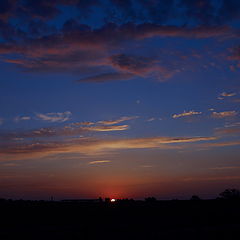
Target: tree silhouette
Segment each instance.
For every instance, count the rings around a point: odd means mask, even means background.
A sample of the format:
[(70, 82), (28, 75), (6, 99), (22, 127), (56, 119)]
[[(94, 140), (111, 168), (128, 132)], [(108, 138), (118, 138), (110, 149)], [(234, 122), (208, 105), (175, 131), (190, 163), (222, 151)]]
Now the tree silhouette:
[(222, 192), (219, 194), (221, 198), (228, 200), (240, 200), (240, 191), (237, 189), (226, 189), (226, 190)]
[(146, 200), (145, 201), (149, 203), (156, 202), (157, 201), (155, 197), (148, 197), (144, 199)]
[(195, 200), (193, 201), (197, 200), (201, 200), (199, 196), (195, 195), (194, 195), (189, 199), (191, 200)]

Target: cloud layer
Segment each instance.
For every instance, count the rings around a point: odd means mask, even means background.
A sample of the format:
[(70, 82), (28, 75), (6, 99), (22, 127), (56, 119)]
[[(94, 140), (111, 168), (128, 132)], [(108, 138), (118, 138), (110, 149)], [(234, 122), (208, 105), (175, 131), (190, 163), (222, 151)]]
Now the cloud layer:
[[(93, 132), (102, 132), (123, 131), (127, 130), (131, 127), (127, 124), (121, 125), (115, 125), (117, 124), (128, 121), (138, 118), (137, 116), (124, 116), (114, 120), (103, 120), (95, 122), (75, 122), (67, 124), (63, 126), (53, 126), (49, 127), (37, 128), (32, 130), (18, 131), (9, 131), (4, 133), (0, 133), (0, 140), (5, 141), (10, 141), (15, 140), (34, 139), (55, 137), (77, 136)], [(52, 123), (60, 123), (65, 122), (69, 120), (72, 112), (66, 111), (68, 112), (58, 113), (36, 114), (37, 119), (45, 121)]]
[[(165, 61), (172, 53), (170, 49), (164, 57), (160, 51), (162, 47), (158, 45), (156, 54), (141, 54), (137, 49), (138, 45), (151, 38), (178, 38), (197, 39), (216, 38), (225, 39), (239, 36), (239, 32), (225, 23), (237, 19), (239, 3), (223, 0), (219, 5), (213, 1), (199, 0), (192, 2), (187, 0), (155, 1), (134, 0), (122, 1), (115, 0), (105, 1), (94, 0), (90, 1), (69, 0), (71, 1), (61, 0), (57, 1), (3, 0), (0, 7), (0, 51), (1, 61), (17, 65), (26, 71), (45, 72), (59, 72), (66, 71), (80, 73), (77, 82), (101, 82), (133, 79), (135, 77), (151, 78), (162, 81), (172, 77), (179, 72), (183, 71), (183, 56), (175, 56), (175, 60)], [(68, 8), (73, 9), (74, 15), (67, 13)], [(131, 43), (135, 49), (126, 46)], [(63, 23), (57, 20), (63, 18)], [(93, 24), (97, 19), (98, 23)], [(185, 67), (189, 65), (186, 62)]]
[(10, 156), (14, 159), (19, 159), (34, 158), (46, 156), (54, 154), (69, 153), (79, 153), (87, 155), (98, 154), (102, 154), (111, 151), (116, 151), (130, 149), (149, 149), (153, 148), (160, 149), (178, 149), (182, 147), (180, 144), (192, 143), (204, 141), (211, 141), (216, 140), (216, 137), (162, 137), (143, 138), (125, 139), (115, 139), (107, 140), (95, 138), (91, 138), (81, 138), (76, 140), (56, 142), (46, 142), (48, 143), (41, 142), (23, 143), (6, 145), (1, 147), (0, 155), (2, 160), (4, 160), (4, 157)]

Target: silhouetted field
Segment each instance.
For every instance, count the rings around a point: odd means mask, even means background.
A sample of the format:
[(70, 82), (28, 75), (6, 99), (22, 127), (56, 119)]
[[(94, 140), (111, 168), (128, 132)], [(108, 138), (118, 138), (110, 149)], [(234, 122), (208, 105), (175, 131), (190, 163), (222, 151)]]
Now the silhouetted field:
[(220, 200), (213, 200), (185, 201), (181, 200), (173, 201), (155, 201), (151, 202), (137, 201), (127, 201), (112, 203), (89, 203), (67, 202), (20, 201), (9, 201), (1, 200), (0, 205), (1, 218), (0, 235), (0, 240), (17, 239), (32, 239), (37, 240), (60, 239), (111, 239), (115, 240), (122, 239), (196, 239), (239, 239), (240, 233), (240, 201)]

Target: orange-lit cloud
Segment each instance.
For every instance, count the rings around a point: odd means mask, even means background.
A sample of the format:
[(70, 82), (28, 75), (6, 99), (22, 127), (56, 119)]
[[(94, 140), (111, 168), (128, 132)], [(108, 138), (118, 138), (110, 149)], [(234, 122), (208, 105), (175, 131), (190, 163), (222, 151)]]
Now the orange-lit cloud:
[(121, 150), (128, 149), (149, 149), (153, 148), (160, 149), (175, 149), (182, 148), (181, 144), (192, 143), (204, 141), (211, 141), (216, 140), (216, 137), (153, 137), (151, 138), (145, 138), (123, 139), (115, 139), (107, 140), (95, 138), (82, 138), (75, 140), (69, 140), (58, 142), (39, 142), (12, 144), (1, 146), (0, 151), (1, 161), (7, 156), (12, 156), (13, 159), (20, 159), (41, 157), (55, 154), (66, 153), (79, 153), (87, 155), (100, 154), (108, 152)]
[[(35, 129), (31, 130), (21, 131), (14, 131), (10, 132), (0, 133), (0, 140), (5, 141), (20, 139), (35, 138), (53, 137), (66, 136), (73, 136), (85, 134), (89, 132), (103, 132), (118, 131), (122, 131), (126, 130), (130, 128), (128, 124), (122, 125), (114, 125), (116, 124), (138, 118), (137, 116), (129, 116), (127, 117), (122, 117), (118, 119), (112, 120), (107, 120), (95, 122), (86, 121), (82, 122), (76, 122), (68, 124), (64, 126), (58, 127), (48, 127)], [(45, 121), (56, 122), (64, 122), (68, 120), (70, 116), (70, 112), (63, 113), (58, 113), (38, 114), (38, 117)], [(18, 121), (23, 120), (27, 120), (31, 117), (23, 117), (15, 119)]]
[(202, 148), (206, 148), (219, 147), (235, 146), (240, 145), (240, 141), (236, 141), (238, 140), (234, 141), (230, 141), (220, 142), (215, 142), (203, 144), (199, 145), (200, 149), (202, 146)]
[(191, 110), (191, 111), (186, 112), (185, 110), (183, 113), (177, 114), (175, 114), (171, 117), (176, 118), (185, 117), (189, 116), (202, 114), (203, 113), (199, 112)]
[(220, 94), (220, 96), (225, 97), (231, 97), (236, 95), (236, 93), (232, 92), (226, 93), (228, 92), (224, 92)]
[(237, 115), (237, 112), (235, 111), (224, 111), (222, 112), (212, 112), (211, 116), (214, 118), (220, 118), (233, 117)]
[(88, 127), (84, 127), (80, 128), (83, 130), (90, 131), (102, 132), (117, 131), (123, 131), (128, 129), (129, 127), (129, 125), (118, 125), (116, 126), (98, 126)]
[(167, 79), (171, 77), (176, 73), (174, 69), (164, 66), (160, 63), (160, 61), (154, 58), (132, 55), (122, 54), (119, 54), (111, 56), (110, 61), (111, 65), (115, 68), (121, 71), (123, 71), (136, 75), (143, 77), (150, 76), (154, 76), (155, 79), (162, 80)]
[(99, 160), (97, 161), (92, 161), (88, 163), (88, 164), (92, 165), (105, 163), (109, 163), (112, 161), (106, 160)]
[(108, 120), (98, 121), (99, 124), (106, 125), (112, 125), (120, 123), (124, 121), (127, 121), (132, 120), (138, 118), (138, 116), (128, 116), (126, 117), (122, 117), (118, 119), (112, 120)]
[(221, 135), (232, 135), (230, 136), (239, 135), (240, 133), (240, 127), (227, 127), (223, 128), (219, 128), (215, 130), (216, 134)]

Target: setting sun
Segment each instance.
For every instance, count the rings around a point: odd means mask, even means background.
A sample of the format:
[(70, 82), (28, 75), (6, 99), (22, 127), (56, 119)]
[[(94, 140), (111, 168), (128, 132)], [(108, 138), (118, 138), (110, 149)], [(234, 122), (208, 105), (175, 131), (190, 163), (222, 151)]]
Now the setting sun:
[(116, 199), (112, 199), (109, 201), (113, 202), (116, 202)]

